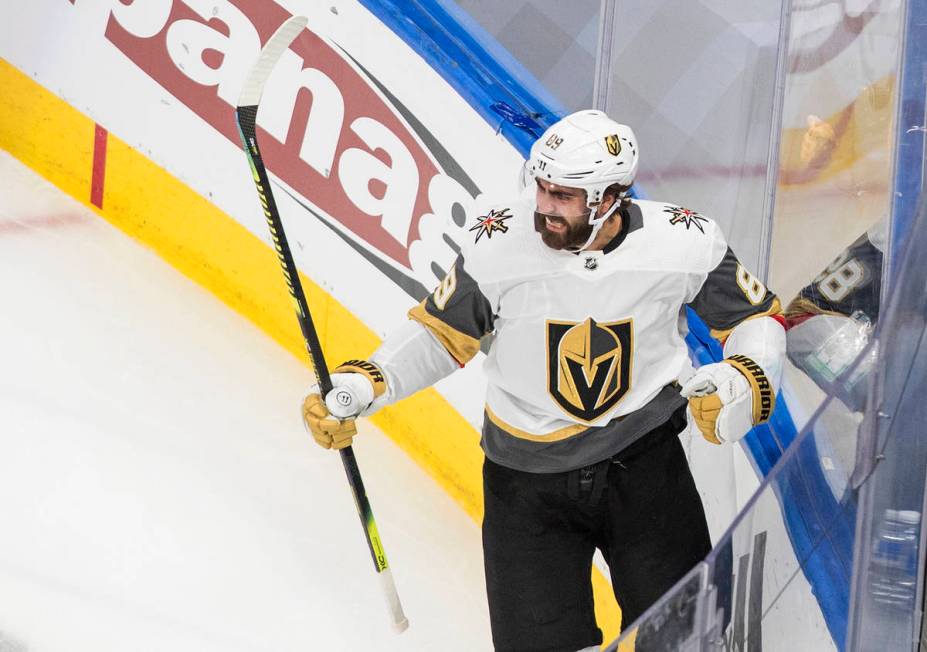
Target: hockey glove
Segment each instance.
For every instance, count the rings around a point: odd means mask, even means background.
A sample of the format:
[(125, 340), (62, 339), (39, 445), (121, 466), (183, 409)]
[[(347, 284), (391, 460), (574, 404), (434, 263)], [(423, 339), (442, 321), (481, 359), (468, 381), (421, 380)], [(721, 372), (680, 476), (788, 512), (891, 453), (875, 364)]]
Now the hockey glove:
[(719, 363), (709, 364), (699, 368), (696, 372), (682, 387), (681, 394), (689, 400), (688, 412), (706, 440), (715, 444), (737, 441), (747, 434), (753, 427), (768, 420), (774, 406), (775, 399), (772, 388), (761, 367), (745, 356), (735, 355)]
[(302, 411), (304, 425), (319, 445), (326, 449), (333, 448), (337, 450), (351, 445), (353, 437), (357, 433), (355, 418), (371, 406), (375, 400), (386, 392), (385, 376), (377, 366), (367, 361), (352, 360), (342, 364), (331, 373), (332, 388), (323, 401), (318, 386), (313, 386), (303, 402)]

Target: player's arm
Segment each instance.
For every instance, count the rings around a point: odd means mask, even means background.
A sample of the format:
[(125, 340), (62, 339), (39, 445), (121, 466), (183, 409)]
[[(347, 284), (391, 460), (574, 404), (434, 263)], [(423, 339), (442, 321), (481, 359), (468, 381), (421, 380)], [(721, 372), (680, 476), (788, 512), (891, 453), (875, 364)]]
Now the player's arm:
[(730, 248), (725, 243), (723, 254), (707, 275), (689, 305), (710, 327), (713, 335), (723, 343), (723, 362), (701, 366), (683, 385), (682, 394), (688, 398), (690, 414), (705, 438), (712, 443), (739, 440), (753, 427), (768, 420), (775, 405), (775, 397), (779, 387), (785, 350), (785, 333), (779, 299), (740, 263)]
[(304, 422), (318, 443), (326, 448), (342, 448), (349, 445), (356, 430), (354, 418), (360, 415), (366, 416), (389, 404), (393, 403), (437, 382), (465, 364), (479, 351), (481, 337), (492, 331), (494, 315), (491, 305), (477, 283), (465, 270), (463, 257), (459, 257), (437, 289), (409, 312), (410, 320), (391, 333), (368, 360), (352, 360), (336, 368), (331, 375), (333, 388), (323, 401), (316, 387), (312, 388), (303, 405)]

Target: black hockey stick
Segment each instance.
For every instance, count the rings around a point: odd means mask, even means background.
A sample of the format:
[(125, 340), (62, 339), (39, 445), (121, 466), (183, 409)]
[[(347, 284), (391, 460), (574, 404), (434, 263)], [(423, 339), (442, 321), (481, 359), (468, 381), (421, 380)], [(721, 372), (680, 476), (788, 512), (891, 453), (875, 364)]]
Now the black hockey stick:
[[(288, 288), (295, 305), (299, 323), (323, 398), (332, 388), (331, 379), (301, 284), (296, 266), (284, 232), (282, 222), (271, 189), (266, 168), (261, 157), (256, 136), (256, 117), (264, 86), (275, 64), (308, 23), (307, 17), (293, 16), (280, 26), (263, 48), (256, 62), (249, 72), (241, 92), (236, 110), (238, 128)], [(399, 632), (404, 631), (408, 626), (392, 576), (352, 448), (346, 446), (340, 453), (373, 561), (392, 615), (394, 625)]]

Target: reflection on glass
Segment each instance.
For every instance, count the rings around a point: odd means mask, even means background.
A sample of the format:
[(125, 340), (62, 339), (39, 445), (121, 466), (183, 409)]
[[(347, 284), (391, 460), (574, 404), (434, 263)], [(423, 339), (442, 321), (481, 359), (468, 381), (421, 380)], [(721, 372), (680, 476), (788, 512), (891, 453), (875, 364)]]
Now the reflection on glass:
[(646, 159), (637, 180), (644, 192), (653, 197), (669, 197), (719, 222), (738, 258), (766, 282), (766, 203), (770, 193), (768, 169), (770, 153), (774, 149), (773, 128), (782, 0), (635, 0), (616, 2), (612, 29), (612, 44), (605, 110), (622, 122), (633, 125)]
[[(828, 395), (838, 399), (823, 409), (815, 435), (827, 465), (824, 472), (834, 496), (839, 498), (846, 487), (855, 459), (859, 429), (866, 403), (869, 377), (877, 354), (877, 347), (868, 347), (879, 316), (887, 220), (884, 216), (860, 234), (828, 263), (808, 274), (811, 280), (801, 287), (785, 309), (787, 324), (787, 356), (792, 365), (786, 369), (784, 385), (796, 427), (800, 428)], [(811, 113), (806, 118), (806, 127), (797, 145), (798, 161), (783, 174), (783, 184), (821, 184), (816, 194), (807, 197), (808, 209), (821, 211), (819, 227), (825, 233), (839, 227), (844, 216), (827, 213), (834, 194), (828, 192), (824, 180), (838, 150), (839, 134), (833, 125)], [(830, 237), (819, 236), (817, 247), (822, 250), (833, 249), (835, 242)], [(822, 429), (836, 434), (831, 438), (820, 435)], [(792, 267), (801, 268), (806, 262), (800, 261)], [(857, 361), (865, 349), (867, 358)]]
[[(824, 651), (844, 649), (854, 549), (856, 502), (855, 491), (841, 492), (839, 499), (830, 491), (828, 482), (829, 448), (820, 446), (823, 441), (832, 446), (844, 433), (830, 429), (825, 422), (816, 420), (785, 456), (699, 569), (682, 581), (636, 623), (610, 649), (633, 650), (807, 650)], [(906, 531), (897, 527), (882, 539), (888, 566), (895, 575), (883, 576), (883, 585), (895, 586), (898, 573), (904, 572), (899, 542), (905, 542)]]
[(593, 84), (600, 9), (600, 0), (509, 0), (505, 2), (488, 2), (484, 0), (457, 0), (456, 4), (483, 28), (523, 66), (569, 112), (592, 106)]
[(873, 599), (877, 604), (899, 608), (904, 611), (913, 610), (916, 592), (918, 541), (920, 522), (920, 512), (913, 510), (903, 510), (885, 509), (879, 523), (872, 543), (869, 573), (869, 587)]
[(773, 228), (769, 284), (783, 297), (795, 296), (836, 257), (887, 214), (890, 197), (894, 99), (896, 94), (896, 73), (901, 20), (899, 0), (865, 0), (861, 2), (797, 0), (792, 3), (792, 11)]
[[(783, 297), (794, 297), (785, 309), (788, 322), (787, 353), (792, 366), (787, 366), (783, 386), (796, 428), (804, 428), (812, 414), (821, 410), (811, 433), (830, 495), (839, 500), (845, 496), (854, 469), (859, 432), (866, 403), (866, 389), (877, 349), (869, 346), (866, 360), (856, 361), (868, 345), (879, 316), (886, 215), (890, 196), (892, 117), (901, 16), (898, 0), (870, 0), (863, 2), (797, 0), (793, 2), (774, 219), (769, 282)], [(821, 408), (828, 395), (837, 398)]]
[(927, 276), (924, 254), (927, 249), (927, 204), (921, 195), (920, 205), (907, 233), (905, 252), (899, 254), (899, 274), (892, 277), (891, 290), (882, 308), (878, 333), (879, 363), (875, 371), (871, 404), (852, 481), (860, 494), (859, 546), (854, 565), (855, 576), (852, 617), (849, 638), (853, 650), (910, 650), (916, 647), (923, 612), (917, 598), (924, 571), (919, 566), (919, 552), (927, 461), (927, 443), (922, 432), (927, 416), (927, 298), (924, 289)]
[(882, 219), (842, 252), (807, 285), (801, 289), (784, 311), (790, 328), (787, 334), (788, 357), (796, 367), (805, 373), (825, 392), (836, 394), (850, 410), (858, 412), (863, 409), (865, 381), (872, 366), (875, 354), (874, 348), (865, 363), (858, 365), (848, 378), (840, 378), (867, 345), (879, 316), (881, 286), (886, 227), (886, 220)]
[[(887, 212), (891, 195), (892, 124), (901, 15), (898, 0), (793, 1), (769, 285), (790, 302), (787, 307), (789, 369), (783, 383), (783, 395), (799, 435), (770, 428), (769, 436), (787, 449), (704, 563), (704, 583), (696, 594), (680, 583), (610, 649), (625, 649), (646, 632), (656, 638), (664, 631), (688, 632), (690, 638), (674, 637), (664, 649), (751, 650), (847, 650), (852, 606), (865, 606), (853, 649), (908, 649), (918, 587), (918, 559), (923, 481), (916, 495), (898, 487), (904, 466), (927, 456), (922, 435), (892, 431), (892, 418), (902, 410), (879, 395), (880, 414), (870, 390), (870, 378), (884, 371), (876, 350), (911, 365), (927, 359), (927, 341), (923, 334), (924, 297), (905, 300), (918, 316), (899, 321), (910, 333), (897, 330), (891, 309), (880, 305)], [(927, 375), (899, 363), (885, 384), (922, 384)], [(861, 498), (881, 472), (889, 489), (868, 500)], [(903, 412), (927, 416), (923, 392)], [(882, 449), (868, 442), (877, 430), (886, 454), (882, 463), (870, 463)], [(866, 571), (855, 570), (862, 598), (852, 593), (855, 559)], [(893, 329), (874, 338), (880, 319)], [(857, 527), (872, 509), (871, 527)], [(894, 454), (888, 432), (896, 434)]]
[(697, 621), (700, 601), (704, 584), (706, 565), (700, 564), (679, 581), (675, 588), (649, 610), (631, 627), (624, 631), (622, 637), (622, 647), (618, 648), (613, 646), (606, 649), (633, 650), (637, 652), (655, 652), (684, 649), (698, 638), (700, 627)]

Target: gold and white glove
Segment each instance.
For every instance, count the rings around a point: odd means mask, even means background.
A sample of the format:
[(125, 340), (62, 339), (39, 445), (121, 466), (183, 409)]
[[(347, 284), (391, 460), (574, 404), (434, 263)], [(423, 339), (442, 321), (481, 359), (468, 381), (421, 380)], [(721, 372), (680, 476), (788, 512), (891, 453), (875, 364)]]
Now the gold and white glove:
[(319, 445), (327, 449), (333, 448), (339, 450), (352, 444), (353, 436), (357, 434), (355, 418), (369, 408), (378, 398), (386, 393), (386, 379), (380, 368), (371, 362), (359, 360), (352, 360), (342, 364), (331, 373), (332, 389), (322, 401), (318, 385), (313, 386), (304, 400), (302, 410), (304, 425)]
[(737, 441), (747, 434), (754, 426), (767, 421), (774, 407), (775, 395), (773, 388), (762, 368), (751, 359), (741, 355), (734, 355), (720, 362), (702, 366), (682, 385), (681, 394), (689, 400), (688, 412), (706, 440), (715, 444)]

